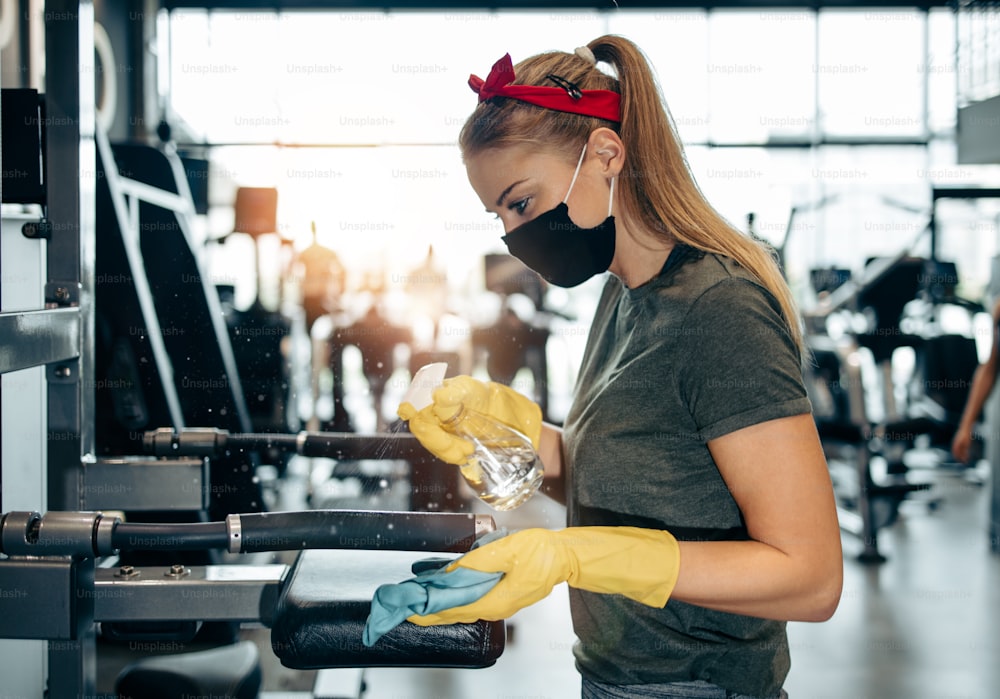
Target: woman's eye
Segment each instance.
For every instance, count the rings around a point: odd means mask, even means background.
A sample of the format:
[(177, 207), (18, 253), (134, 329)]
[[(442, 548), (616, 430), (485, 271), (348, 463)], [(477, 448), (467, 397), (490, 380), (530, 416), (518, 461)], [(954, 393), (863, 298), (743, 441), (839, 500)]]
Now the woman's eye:
[(515, 202), (510, 205), (509, 209), (520, 215), (523, 214), (529, 202), (529, 198), (525, 198)]

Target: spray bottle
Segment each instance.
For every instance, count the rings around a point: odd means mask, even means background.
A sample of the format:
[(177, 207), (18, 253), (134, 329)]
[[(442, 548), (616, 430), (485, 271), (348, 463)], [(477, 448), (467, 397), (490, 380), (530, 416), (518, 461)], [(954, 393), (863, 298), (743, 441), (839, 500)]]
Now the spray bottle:
[[(537, 490), (543, 479), (543, 465), (528, 437), (512, 427), (493, 418), (460, 405), (454, 414), (440, 423), (443, 429), (472, 443), (475, 449), (460, 469), (462, 475), (479, 498), (495, 510), (502, 511), (514, 509), (529, 499)], [(443, 383), (448, 364), (441, 362), (425, 365), (415, 374), (404, 400), (419, 410), (433, 403), (433, 391)]]

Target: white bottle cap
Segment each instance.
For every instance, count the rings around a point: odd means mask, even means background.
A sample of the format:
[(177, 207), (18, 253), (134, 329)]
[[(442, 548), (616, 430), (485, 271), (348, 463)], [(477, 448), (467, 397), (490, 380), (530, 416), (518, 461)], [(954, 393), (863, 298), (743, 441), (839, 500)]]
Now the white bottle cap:
[(418, 411), (432, 404), (434, 390), (441, 386), (446, 375), (448, 365), (444, 362), (436, 362), (421, 367), (414, 376), (408, 389), (401, 402), (410, 402)]

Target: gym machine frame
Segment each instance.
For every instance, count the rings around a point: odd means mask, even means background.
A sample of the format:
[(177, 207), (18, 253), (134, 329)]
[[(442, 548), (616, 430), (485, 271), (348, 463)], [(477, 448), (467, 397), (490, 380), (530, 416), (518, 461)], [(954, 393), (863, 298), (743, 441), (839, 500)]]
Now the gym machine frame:
[[(4, 339), (0, 360), (0, 375), (30, 367), (45, 367), (47, 403), (47, 507), (56, 510), (78, 510), (84, 468), (94, 455), (93, 432), (82, 427), (93, 423), (93, 400), (84, 387), (93, 381), (93, 310), (90, 292), (93, 287), (96, 173), (94, 143), (95, 125), (93, 3), (85, 1), (47, 0), (45, 10), (46, 91), (44, 141), (44, 189), (51, 195), (44, 201), (45, 221), (24, 231), (27, 236), (47, 237), (45, 309), (0, 314), (0, 338)], [(73, 668), (49, 673), (48, 690), (51, 697), (93, 696), (92, 679), (84, 676), (95, 661), (95, 633), (91, 622), (93, 598), (77, 594), (93, 588), (94, 562), (62, 558), (1, 560), (4, 571), (23, 570), (25, 576), (17, 588), (2, 587), (4, 608), (25, 605), (24, 596), (55, 588), (54, 582), (59, 579), (67, 593), (58, 602), (75, 613), (63, 616), (60, 637), (73, 639), (72, 643), (49, 643), (48, 668)], [(29, 633), (43, 622), (21, 614), (21, 629)]]
[(129, 551), (179, 551), (224, 549), (232, 553), (299, 550), (324, 548), (407, 551), (465, 552), (477, 537), (495, 528), (491, 516), (470, 514), (318, 510), (314, 511), (231, 515), (223, 522), (171, 524), (122, 522), (119, 518), (94, 512), (10, 512), (0, 516), (0, 552), (9, 557), (0, 561), (0, 638), (48, 639), (50, 652), (75, 655), (79, 663), (51, 674), (47, 696), (58, 699), (95, 695), (96, 655), (93, 640), (95, 622), (178, 621), (256, 622), (271, 627), (290, 570), (285, 564), (145, 567), (96, 567), (95, 561)]
[[(94, 316), (97, 149), (107, 155), (109, 143), (95, 122), (93, 4), (88, 0), (47, 0), (45, 14), (47, 82), (44, 105), (43, 160), (45, 167), (44, 224), (25, 230), (25, 235), (48, 238), (45, 309), (0, 314), (0, 374), (36, 366), (46, 366), (47, 500), (37, 511), (10, 511), (0, 521), (0, 638), (49, 640), (46, 696), (57, 699), (95, 695), (97, 675), (96, 622), (156, 619), (271, 623), (289, 570), (285, 565), (171, 566), (162, 571), (114, 566), (114, 553), (135, 550), (301, 551), (307, 547), (445, 551), (465, 551), (477, 535), (493, 528), (492, 518), (456, 513), (322, 511), (231, 515), (224, 522), (162, 525), (126, 523), (97, 511), (117, 508), (99, 501), (124, 474), (136, 479), (136, 506), (149, 508), (146, 496), (165, 491), (164, 483), (187, 482), (186, 505), (199, 504), (209, 483), (205, 457), (104, 461), (95, 457), (94, 412)], [(416, 442), (409, 435), (320, 437), (268, 435), (267, 439), (343, 458), (385, 458), (394, 448), (416, 457)], [(127, 178), (115, 178), (125, 196), (173, 209), (178, 202)], [(316, 539), (313, 532), (335, 522), (340, 532), (335, 541)], [(377, 533), (391, 524), (392, 538)], [(427, 464), (426, 454), (413, 463)], [(228, 436), (231, 447), (241, 438)]]

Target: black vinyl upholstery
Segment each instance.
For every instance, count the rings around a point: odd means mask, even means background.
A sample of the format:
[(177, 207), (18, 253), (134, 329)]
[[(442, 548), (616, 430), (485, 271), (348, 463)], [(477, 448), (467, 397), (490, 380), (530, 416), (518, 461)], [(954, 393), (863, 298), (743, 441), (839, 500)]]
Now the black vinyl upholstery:
[(301, 553), (289, 574), (272, 625), (271, 642), (274, 653), (287, 668), (312, 669), (354, 667), (435, 667), (482, 668), (492, 666), (505, 648), (505, 627), (503, 621), (423, 627), (404, 622), (386, 634), (370, 648), (362, 645), (362, 633), (376, 588), (381, 584), (398, 582), (413, 577), (412, 563), (435, 555), (424, 552), (348, 550), (306, 550)]

